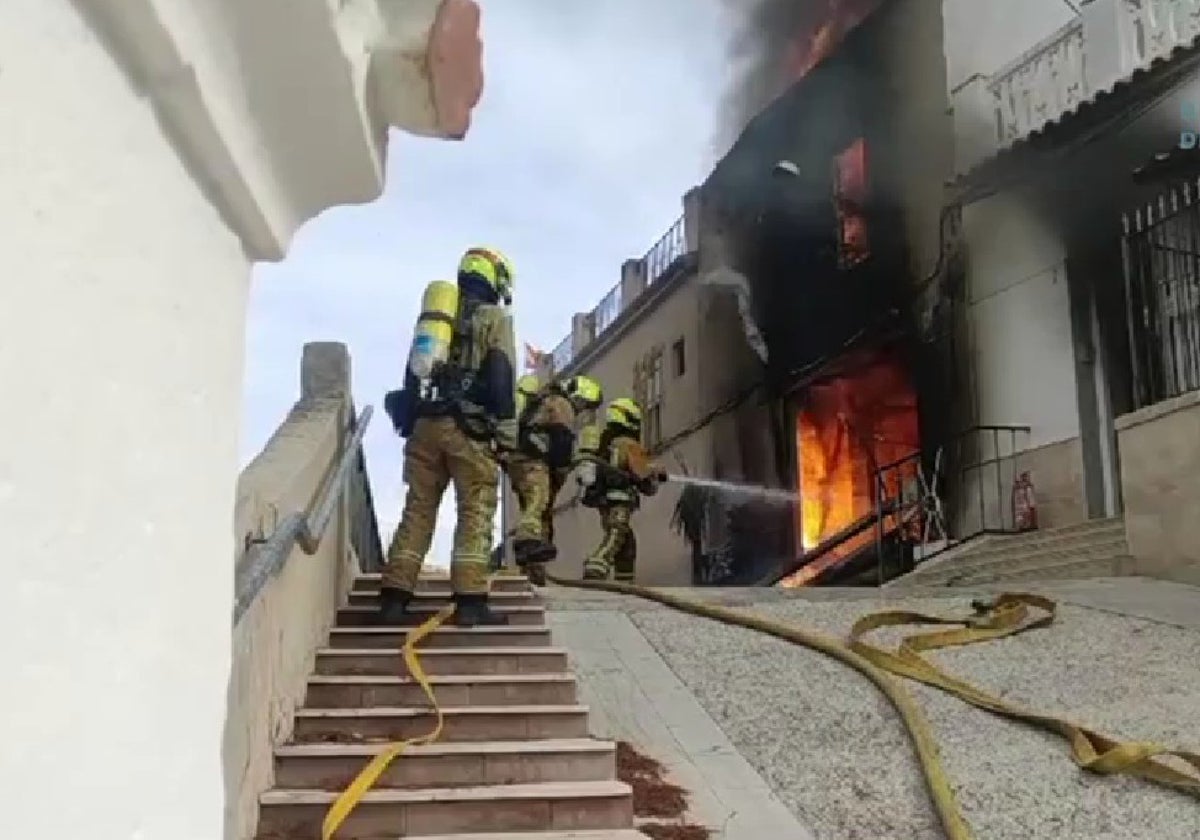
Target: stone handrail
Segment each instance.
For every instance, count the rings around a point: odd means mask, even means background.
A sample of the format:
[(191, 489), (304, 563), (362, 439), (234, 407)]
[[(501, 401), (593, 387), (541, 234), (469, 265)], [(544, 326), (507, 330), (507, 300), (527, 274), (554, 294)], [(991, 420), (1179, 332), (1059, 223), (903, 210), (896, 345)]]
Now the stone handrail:
[[(336, 493), (333, 488), (365, 476), (357, 467), (362, 423), (354, 423), (349, 392), (349, 357), (343, 344), (310, 344), (305, 347), (302, 369), (302, 395), (258, 456), (244, 469), (239, 479), (235, 518), (236, 534), (251, 554), (264, 553), (287, 537), (286, 553), (252, 599), (241, 593), (243, 605), (233, 631), (233, 652), (223, 750), (226, 785), (226, 838), (250, 840), (256, 827), (258, 798), (272, 783), (274, 747), (289, 738), (294, 710), (301, 704), (315, 652), (325, 642), (339, 606), (347, 600), (351, 583), (361, 564), (354, 543), (364, 550), (378, 540), (362, 539), (364, 511), (355, 509), (355, 494)], [(295, 512), (306, 525), (299, 545), (288, 528)], [(364, 498), (363, 488), (357, 488), (357, 504)], [(377, 529), (372, 513), (366, 527)], [(237, 557), (244, 569), (248, 561)]]

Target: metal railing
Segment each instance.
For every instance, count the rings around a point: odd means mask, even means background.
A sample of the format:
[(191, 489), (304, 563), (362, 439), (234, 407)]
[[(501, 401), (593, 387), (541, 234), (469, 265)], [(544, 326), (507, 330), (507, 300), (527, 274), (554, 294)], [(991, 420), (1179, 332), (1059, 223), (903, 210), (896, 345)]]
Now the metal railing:
[(1124, 215), (1122, 240), (1134, 407), (1144, 407), (1200, 388), (1200, 185), (1193, 180), (1172, 187), (1152, 202)]
[(682, 214), (667, 231), (649, 250), (643, 258), (647, 285), (651, 285), (666, 275), (675, 262), (687, 254), (687, 242), (684, 221)]
[(595, 326), (595, 332), (597, 336), (609, 327), (619, 316), (622, 310), (622, 286), (618, 283), (602, 300), (594, 310), (593, 315)]
[(570, 364), (573, 359), (573, 336), (569, 334), (554, 349), (551, 354), (553, 371), (557, 374), (566, 369)]
[(1012, 488), (1018, 473), (1016, 458), (1026, 449), (1031, 428), (1023, 425), (978, 425), (961, 432), (946, 445), (944, 453), (956, 480), (946, 494), (953, 504), (949, 524), (951, 538), (957, 543), (983, 534), (1016, 533), (1016, 518), (1012, 503)]
[[(350, 524), (350, 542), (363, 572), (380, 572), (386, 562), (363, 448), (359, 445), (353, 468), (348, 478), (347, 496)], [(357, 432), (360, 421), (355, 417), (351, 406), (353, 428)]]
[(912, 557), (909, 553), (915, 545), (926, 546), (935, 532), (945, 536), (944, 520), (941, 516), (940, 503), (936, 502), (936, 480), (924, 472), (924, 453), (918, 451), (879, 467), (874, 473), (873, 495), (875, 544), (877, 568), (877, 582), (880, 587), (893, 572), (908, 570)]
[[(642, 259), (647, 287), (666, 276), (683, 259), (688, 256), (685, 217), (681, 215), (666, 232), (647, 252)], [(591, 340), (598, 339), (618, 318), (623, 310), (634, 301), (624, 299), (622, 283), (613, 287), (591, 313), (592, 332)], [(565, 369), (574, 360), (573, 337), (569, 334), (552, 352), (553, 368), (556, 373)]]
[(344, 448), (333, 472), (327, 480), (310, 515), (297, 511), (287, 515), (266, 540), (254, 543), (238, 562), (235, 573), (235, 599), (233, 609), (233, 622), (235, 626), (258, 597), (266, 583), (281, 571), (295, 546), (299, 546), (305, 554), (312, 555), (319, 549), (323, 536), (353, 475), (366, 475), (355, 470), (362, 456), (362, 440), (374, 410), (368, 405), (350, 426), (352, 433)]

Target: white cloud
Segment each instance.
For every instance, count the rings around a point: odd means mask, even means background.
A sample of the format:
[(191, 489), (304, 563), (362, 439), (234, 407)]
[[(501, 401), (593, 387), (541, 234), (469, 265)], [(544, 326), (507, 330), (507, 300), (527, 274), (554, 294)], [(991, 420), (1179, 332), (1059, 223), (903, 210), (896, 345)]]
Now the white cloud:
[[(242, 460), (258, 452), (297, 396), (300, 352), (305, 341), (337, 340), (351, 347), (357, 404), (381, 406), (382, 394), (399, 383), (422, 287), (431, 279), (451, 278), (461, 250), (473, 244), (490, 244), (506, 252), (515, 263), (518, 366), (522, 340), (550, 350), (568, 331), (572, 313), (592, 308), (618, 279), (621, 261), (644, 252), (679, 215), (681, 195), (706, 176), (718, 100), (725, 81), (724, 34), (728, 30), (716, 0), (607, 0), (602, 4), (573, 0), (484, 0), (485, 92), (466, 142), (451, 143), (392, 136), (387, 190), (370, 206), (333, 208), (303, 228), (284, 264), (259, 266), (252, 291)], [(401, 445), (381, 411), (367, 436), (367, 452), (385, 544), (402, 506)], [(443, 505), (429, 563), (444, 564), (449, 556), (453, 522), (452, 499)]]

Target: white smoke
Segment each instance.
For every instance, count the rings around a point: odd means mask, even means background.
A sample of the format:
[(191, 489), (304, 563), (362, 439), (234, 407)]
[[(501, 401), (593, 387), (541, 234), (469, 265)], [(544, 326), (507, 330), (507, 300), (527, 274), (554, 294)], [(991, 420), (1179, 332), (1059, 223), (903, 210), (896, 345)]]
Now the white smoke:
[(753, 315), (751, 291), (747, 277), (725, 264), (705, 272), (699, 277), (700, 283), (729, 289), (734, 293), (747, 342), (765, 365), (768, 358), (767, 346)]

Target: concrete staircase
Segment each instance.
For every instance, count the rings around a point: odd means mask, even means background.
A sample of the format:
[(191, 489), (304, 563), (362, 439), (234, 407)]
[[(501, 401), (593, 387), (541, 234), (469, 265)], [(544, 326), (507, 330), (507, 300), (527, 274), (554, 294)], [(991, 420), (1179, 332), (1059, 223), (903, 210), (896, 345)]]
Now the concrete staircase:
[(1122, 576), (1132, 573), (1132, 560), (1128, 552), (1123, 519), (1114, 518), (1087, 521), (1081, 524), (1014, 535), (989, 536), (949, 550), (918, 566), (914, 571), (887, 584), (887, 588), (898, 589), (974, 585), (1013, 581), (1071, 579)]
[[(443, 627), (424, 641), (422, 660), (446, 717), (440, 742), (410, 749), (396, 759), (336, 835), (347, 840), (435, 837), (451, 840), (597, 840), (647, 840), (634, 829), (631, 787), (616, 780), (615, 745), (588, 736), (588, 709), (580, 703), (564, 649), (552, 647), (542, 602), (523, 577), (496, 577), (492, 584), (492, 606), (510, 617), (510, 626), (482, 628)], [(275, 751), (275, 787), (262, 796), (258, 836), (263, 840), (311, 840), (321, 836), (321, 823), (329, 806), (369, 760), (389, 742), (427, 733), (436, 721), (418, 684), (408, 676), (400, 652), (408, 627), (371, 627), (379, 585), (378, 574), (357, 579), (348, 605), (340, 610), (327, 647), (319, 650), (303, 708), (296, 712), (293, 740)], [(421, 615), (432, 614), (449, 599), (448, 580), (423, 577), (417, 596)]]

